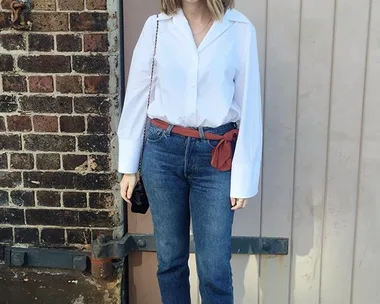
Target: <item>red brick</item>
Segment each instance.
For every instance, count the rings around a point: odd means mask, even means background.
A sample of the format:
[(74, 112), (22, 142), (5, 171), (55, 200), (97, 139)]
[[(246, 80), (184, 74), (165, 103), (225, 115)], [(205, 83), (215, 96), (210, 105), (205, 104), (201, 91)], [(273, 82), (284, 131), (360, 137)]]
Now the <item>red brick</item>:
[(63, 93), (82, 93), (83, 89), (82, 88), (82, 77), (80, 76), (57, 76), (56, 81), (56, 83), (57, 91)]
[(64, 244), (65, 242), (64, 230), (63, 229), (59, 229), (43, 228), (41, 232), (41, 242), (44, 244), (49, 245)]
[(84, 9), (84, 0), (58, 0), (58, 6), (60, 10), (79, 11), (85, 10)]
[(26, 92), (27, 90), (26, 78), (25, 76), (13, 75), (3, 75), (2, 80), (3, 78), (3, 90), (6, 91), (11, 92), (9, 91), (20, 92)]
[(84, 56), (80, 55), (76, 56), (73, 56), (73, 70), (74, 70), (79, 73), (92, 74), (96, 73), (107, 74), (109, 73), (110, 69), (108, 57), (100, 54), (98, 55)]
[(106, 34), (85, 34), (84, 37), (84, 51), (87, 52), (107, 52), (109, 47), (108, 39), (108, 35)]
[(75, 136), (48, 135), (44, 134), (45, 135), (39, 134), (28, 134), (24, 136), (25, 149), (32, 151), (44, 151), (71, 152), (75, 151)]
[(32, 11), (30, 19), (33, 25), (33, 30), (40, 32), (48, 32), (67, 31), (69, 30), (68, 17), (68, 13), (56, 12), (51, 12), (47, 13), (37, 12), (37, 13)]
[(3, 30), (11, 27), (11, 13), (9, 12), (0, 12), (0, 29), (2, 29)]
[(61, 52), (78, 52), (82, 51), (82, 37), (79, 35), (57, 35), (57, 50)]
[(70, 25), (71, 31), (105, 31), (107, 28), (108, 14), (106, 13), (94, 13), (87, 12), (83, 13), (74, 13), (70, 14)]
[(13, 67), (14, 63), (13, 57), (10, 55), (5, 55), (1, 54), (0, 57), (0, 71), (13, 71)]
[(0, 230), (0, 242), (9, 243), (9, 242), (13, 242), (13, 235), (12, 228), (5, 228), (1, 227)]
[(21, 34), (3, 34), (1, 35), (0, 36), (0, 44), (4, 49), (9, 50), (25, 50), (26, 46), (24, 36)]
[(17, 208), (8, 209), (4, 208), (0, 208), (0, 224), (20, 225), (25, 225), (24, 210)]
[(10, 4), (11, 6), (11, 2), (15, 1), (13, 0), (2, 0), (1, 3), (2, 8), (5, 9), (11, 9)]
[[(22, 181), (21, 176), (21, 172), (14, 172), (4, 171), (0, 171), (0, 188), (14, 188), (18, 187), (21, 183)], [(0, 213), (0, 225), (2, 219), (1, 212)]]
[(22, 96), (19, 101), (20, 101), (20, 107), (22, 111), (28, 111), (38, 113), (72, 113), (72, 97), (64, 96), (59, 96), (55, 97), (48, 94), (45, 94), (41, 96), (32, 95), (28, 96)]
[(39, 230), (36, 228), (16, 228), (15, 231), (15, 242), (18, 243), (37, 244), (39, 240)]
[(37, 154), (36, 157), (36, 161), (37, 169), (40, 170), (56, 170), (60, 169), (60, 155), (55, 153), (51, 153), (53, 154)]
[(9, 193), (6, 191), (0, 190), (0, 206), (8, 206), (9, 204)]
[(91, 155), (89, 156), (90, 160), (90, 167), (93, 172), (101, 172), (110, 171), (111, 162), (111, 158), (110, 155), (100, 155), (96, 154), (98, 155)]
[(30, 92), (50, 93), (54, 91), (53, 80), (52, 76), (29, 76), (29, 88)]
[(110, 104), (109, 100), (105, 97), (93, 96), (87, 96), (83, 97), (74, 97), (74, 109), (76, 113), (91, 113), (103, 115), (108, 114), (110, 109)]
[[(57, 171), (53, 172), (25, 171), (23, 173), (24, 186), (28, 188), (38, 188), (59, 189), (85, 190), (105, 190), (110, 189), (116, 184), (116, 173), (109, 174), (103, 173), (88, 173), (84, 175), (74, 172), (67, 172)], [(37, 180), (39, 184), (33, 182)], [(11, 181), (9, 178), (7, 182)], [(46, 214), (44, 218), (47, 218)]]
[(16, 190), (11, 192), (11, 203), (18, 206), (23, 207), (30, 207), (35, 206), (35, 201), (34, 196), (35, 196), (33, 191)]
[(14, 135), (4, 134), (0, 134), (0, 151), (2, 150), (6, 150), (17, 151), (21, 150), (21, 135)]
[(92, 211), (84, 212), (79, 212), (79, 220), (82, 225), (86, 227), (101, 227), (110, 228), (117, 224), (117, 220), (113, 218), (113, 212), (102, 211), (94, 210), (90, 210)]
[(84, 117), (80, 116), (61, 116), (60, 119), (60, 128), (61, 132), (76, 133), (81, 133), (85, 131), (85, 121)]
[(23, 132), (30, 131), (32, 130), (31, 119), (29, 116), (17, 115), (13, 115), (15, 116), (8, 116), (7, 119), (8, 130), (11, 131), (18, 131)]
[(0, 132), (5, 132), (6, 130), (5, 121), (4, 117), (1, 117), (0, 115)]
[(56, 1), (54, 0), (34, 0), (33, 3), (33, 10), (43, 10), (52, 11), (56, 10)]
[(58, 132), (58, 117), (54, 116), (34, 116), (33, 119), (34, 131), (37, 132)]
[[(8, 169), (8, 160), (7, 153), (1, 153), (0, 156), (0, 169)], [(1, 197), (0, 199), (1, 201)], [(0, 204), (1, 206), (1, 202)]]
[(109, 76), (85, 76), (84, 81), (85, 93), (88, 94), (108, 94), (109, 92)]
[(66, 154), (68, 155), (63, 155), (63, 166), (64, 170), (74, 170), (79, 166), (84, 165), (82, 164), (87, 163), (88, 157), (85, 155), (80, 155), (70, 154)]
[(109, 171), (110, 167), (110, 156), (108, 155), (101, 155), (95, 154), (97, 155), (90, 155), (89, 158), (88, 166), (90, 171), (95, 172), (102, 172)]
[(88, 229), (84, 230), (77, 229), (73, 230), (67, 230), (67, 235), (68, 243), (71, 244), (90, 244), (91, 242), (91, 231)]
[(10, 156), (10, 168), (13, 169), (33, 169), (34, 167), (34, 159), (33, 154), (27, 153), (12, 153)]
[(66, 73), (71, 72), (71, 59), (69, 56), (55, 55), (39, 55), (37, 56), (23, 56), (19, 57), (18, 61), (18, 65), (20, 69), (27, 72), (44, 73)]
[(28, 41), (29, 39), (29, 50), (32, 51), (52, 51), (54, 48), (54, 40), (53, 35), (41, 34), (29, 34)]
[(89, 10), (106, 10), (107, 6), (107, 0), (86, 0), (86, 8)]
[(109, 153), (110, 147), (110, 142), (108, 136), (102, 135), (80, 135), (82, 136), (78, 136), (78, 145), (79, 151), (96, 152), (98, 152)]
[(18, 106), (16, 102), (16, 99), (14, 95), (11, 96), (9, 95), (0, 94), (0, 112), (4, 113), (7, 112), (13, 112), (17, 110)]
[[(26, 211), (26, 221), (28, 225), (33, 225), (66, 226), (70, 226), (74, 227), (82, 225), (79, 221), (79, 210), (72, 211), (74, 210), (58, 210), (36, 209), (30, 209)], [(52, 173), (51, 171), (46, 173)]]
[(89, 133), (108, 134), (110, 131), (110, 121), (109, 117), (97, 116), (89, 116), (87, 120), (88, 122), (87, 132)]
[(60, 207), (61, 205), (60, 198), (60, 194), (59, 192), (47, 191), (38, 191), (37, 194), (37, 201), (39, 206), (45, 206)]
[(103, 193), (90, 193), (89, 200), (90, 208), (97, 209), (112, 209), (114, 206), (114, 195), (111, 193), (107, 193), (101, 192)]
[(86, 208), (87, 206), (87, 196), (85, 192), (64, 192), (63, 195), (63, 203), (64, 207), (71, 208)]

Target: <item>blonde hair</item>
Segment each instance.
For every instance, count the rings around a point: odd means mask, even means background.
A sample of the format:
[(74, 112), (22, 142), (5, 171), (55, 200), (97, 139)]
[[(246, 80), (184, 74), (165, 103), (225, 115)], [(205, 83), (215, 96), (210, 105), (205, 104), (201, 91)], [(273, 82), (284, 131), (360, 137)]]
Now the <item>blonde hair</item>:
[[(234, 6), (234, 0), (205, 0), (207, 4), (207, 6), (213, 18), (217, 20), (221, 20), (226, 11)], [(182, 0), (161, 0), (161, 11), (167, 15), (171, 15), (175, 14), (178, 9), (182, 7)]]

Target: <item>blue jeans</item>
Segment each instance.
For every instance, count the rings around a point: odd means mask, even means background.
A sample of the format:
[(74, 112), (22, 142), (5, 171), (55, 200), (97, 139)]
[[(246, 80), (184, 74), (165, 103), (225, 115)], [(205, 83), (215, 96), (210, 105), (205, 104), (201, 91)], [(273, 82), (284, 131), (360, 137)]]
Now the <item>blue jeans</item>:
[[(181, 136), (171, 132), (172, 126), (166, 130), (150, 125), (147, 134), (147, 141), (143, 156), (142, 173), (152, 213), (158, 260), (158, 277), (162, 301), (163, 304), (190, 304), (189, 269), (188, 265), (189, 251), (189, 230), (191, 218), (195, 245), (197, 268), (200, 285), (200, 291), (203, 304), (233, 304), (233, 297), (232, 276), (230, 263), (231, 255), (231, 237), (234, 212), (231, 211), (230, 196), (230, 171), (222, 172), (217, 170), (211, 166), (211, 156), (212, 150), (219, 142)], [(208, 132), (222, 135), (236, 126), (232, 123), (216, 128), (201, 128), (199, 133)]]

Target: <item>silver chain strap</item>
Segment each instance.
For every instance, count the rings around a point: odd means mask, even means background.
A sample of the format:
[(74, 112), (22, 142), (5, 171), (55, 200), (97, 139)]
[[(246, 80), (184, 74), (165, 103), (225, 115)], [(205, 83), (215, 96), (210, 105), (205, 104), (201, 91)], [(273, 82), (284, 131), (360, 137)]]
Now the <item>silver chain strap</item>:
[(159, 27), (159, 16), (157, 13), (157, 20), (155, 37), (154, 48), (152, 63), (151, 70), (150, 84), (149, 88), (147, 104), (146, 111), (146, 115), (143, 133), (143, 144), (140, 158), (139, 163), (139, 168), (138, 170), (141, 175), (142, 158), (145, 147), (146, 141), (146, 136), (148, 116), (148, 111), (150, 104), (151, 99), (152, 83), (153, 85), (154, 71), (155, 61), (157, 46), (158, 35)]

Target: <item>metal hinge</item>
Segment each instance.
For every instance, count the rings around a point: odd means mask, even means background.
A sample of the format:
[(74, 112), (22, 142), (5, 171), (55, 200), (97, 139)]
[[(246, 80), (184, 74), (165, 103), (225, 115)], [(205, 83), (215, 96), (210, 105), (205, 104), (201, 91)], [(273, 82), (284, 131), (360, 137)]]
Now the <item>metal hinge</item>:
[[(112, 275), (114, 260), (122, 260), (132, 252), (156, 252), (156, 243), (153, 235), (143, 234), (126, 234), (122, 239), (107, 241), (104, 235), (102, 235), (92, 242), (92, 252), (85, 252), (61, 249), (33, 248), (5, 247), (5, 265), (11, 267), (36, 267), (66, 269), (74, 269), (80, 271), (91, 269), (92, 275), (97, 278), (106, 278)], [(232, 254), (238, 254), (255, 255), (259, 254), (270, 255), (288, 255), (289, 240), (285, 238), (238, 237), (232, 237)], [(196, 252), (193, 237), (190, 238), (190, 253)]]
[(5, 249), (5, 265), (9, 267), (26, 267), (47, 268), (68, 269), (72, 269), (80, 271), (84, 271), (89, 268), (90, 264), (89, 260), (90, 254), (89, 252), (73, 251), (71, 250), (43, 248), (29, 248), (7, 247)]
[[(126, 234), (122, 239), (106, 242), (104, 237), (100, 236), (97, 240), (93, 241), (92, 246), (92, 256), (95, 258), (121, 258), (126, 256), (131, 252), (135, 252), (139, 251), (146, 252), (156, 252), (156, 243), (153, 235), (143, 234)], [(284, 238), (272, 238), (250, 237), (232, 237), (232, 254), (242, 254), (255, 255), (259, 254), (272, 255), (288, 255), (288, 239)], [(195, 247), (193, 238), (191, 236), (190, 243), (190, 252), (195, 253)]]

